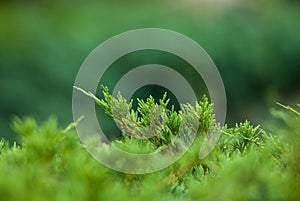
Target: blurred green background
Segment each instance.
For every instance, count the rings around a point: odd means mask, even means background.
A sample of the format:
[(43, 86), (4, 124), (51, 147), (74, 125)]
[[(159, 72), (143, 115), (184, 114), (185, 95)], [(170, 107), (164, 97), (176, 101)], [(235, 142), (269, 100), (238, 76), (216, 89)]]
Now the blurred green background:
[[(71, 100), (73, 82), (81, 64), (89, 53), (102, 42), (109, 38), (122, 32), (134, 29), (152, 27), (168, 29), (182, 33), (199, 43), (209, 54), (218, 68), (223, 79), (227, 93), (228, 105), (227, 122), (231, 124), (249, 118), (253, 123), (261, 122), (268, 118), (268, 108), (273, 106), (277, 100), (287, 104), (292, 104), (300, 100), (300, 54), (300, 29), (299, 25), (300, 13), (300, 2), (295, 0), (279, 0), (247, 1), (230, 0), (226, 1), (206, 0), (199, 1), (195, 0), (177, 1), (166, 0), (156, 1), (118, 1), (114, 0), (98, 1), (7, 1), (0, 1), (0, 92), (0, 136), (13, 141), (14, 137), (10, 128), (10, 123), (13, 116), (33, 116), (41, 121), (46, 119), (49, 115), (57, 115), (59, 123), (63, 126), (72, 121)], [(168, 58), (168, 66), (175, 65), (180, 61), (166, 57), (148, 56), (144, 54), (137, 56), (139, 64), (154, 63), (164, 63), (164, 59)], [(128, 59), (125, 65), (134, 65)]]

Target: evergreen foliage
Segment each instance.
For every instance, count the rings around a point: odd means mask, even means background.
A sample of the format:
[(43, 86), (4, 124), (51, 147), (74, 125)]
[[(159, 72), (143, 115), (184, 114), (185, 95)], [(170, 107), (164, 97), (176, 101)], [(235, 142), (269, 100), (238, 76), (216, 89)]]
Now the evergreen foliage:
[[(281, 110), (271, 110), (274, 116), (280, 118), (284, 125), (277, 128), (277, 124), (272, 124), (273, 134), (269, 134), (258, 126), (252, 126), (248, 120), (231, 128), (227, 126), (221, 127), (216, 124), (213, 113), (213, 106), (205, 96), (198, 103), (182, 105), (182, 111), (176, 111), (167, 107), (169, 101), (166, 94), (157, 102), (150, 96), (146, 101), (138, 100), (138, 110), (132, 110), (132, 102), (128, 102), (119, 94), (116, 98), (111, 96), (107, 88), (103, 86), (104, 100), (99, 99), (90, 93), (84, 92), (96, 100), (94, 101), (103, 108), (107, 114), (113, 117), (119, 125), (124, 134), (122, 139), (114, 140), (113, 144), (129, 152), (146, 153), (169, 145), (178, 132), (179, 126), (183, 120), (183, 115), (197, 120), (199, 127), (195, 141), (189, 151), (179, 160), (168, 168), (154, 173), (142, 175), (133, 175), (116, 172), (105, 167), (92, 158), (86, 151), (73, 128), (78, 122), (72, 123), (66, 128), (58, 128), (55, 118), (51, 118), (43, 124), (38, 124), (33, 118), (15, 119), (12, 125), (13, 130), (19, 135), (19, 144), (15, 143), (10, 147), (7, 141), (2, 139), (0, 143), (0, 200), (7, 201), (35, 201), (93, 200), (163, 200), (250, 200), (299, 200), (300, 178), (300, 118), (299, 111), (288, 106), (281, 105)], [(210, 129), (219, 129), (222, 133), (219, 142), (210, 155), (204, 159), (198, 159), (198, 153), (205, 136)], [(150, 138), (145, 138), (145, 127), (147, 132), (155, 132)], [(158, 113), (162, 119), (156, 119)], [(156, 121), (152, 126), (151, 119)], [(165, 111), (163, 115), (161, 108)]]

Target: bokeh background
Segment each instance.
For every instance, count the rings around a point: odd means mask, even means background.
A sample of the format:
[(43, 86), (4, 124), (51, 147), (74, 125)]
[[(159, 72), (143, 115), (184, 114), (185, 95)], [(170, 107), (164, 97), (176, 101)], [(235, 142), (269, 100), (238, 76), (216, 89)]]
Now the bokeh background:
[[(71, 99), (73, 83), (80, 66), (88, 54), (99, 44), (109, 38), (122, 32), (134, 29), (152, 27), (168, 29), (182, 33), (199, 43), (209, 54), (218, 68), (223, 79), (227, 94), (228, 104), (227, 123), (231, 124), (248, 119), (254, 123), (264, 122), (269, 116), (268, 108), (275, 106), (276, 100), (289, 105), (300, 101), (300, 28), (299, 24), (300, 14), (300, 0), (266, 0), (258, 1), (236, 0), (191, 0), (179, 1), (169, 0), (135, 1), (131, 0), (123, 1), (112, 0), (92, 1), (53, 1), (48, 0), (40, 1), (33, 0), (21, 1), (11, 1), (7, 0), (0, 3), (0, 136), (12, 140), (16, 139), (9, 127), (13, 116), (33, 116), (41, 122), (51, 115), (57, 116), (60, 125), (65, 126), (72, 121)], [(138, 55), (129, 55), (127, 59), (118, 61), (115, 65), (124, 66), (132, 66), (137, 64), (156, 63), (164, 63), (175, 66), (182, 61), (170, 56), (158, 56), (157, 52), (143, 52)], [(106, 84), (113, 86), (113, 82), (121, 73), (117, 70), (112, 70), (106, 78)], [(153, 87), (152, 94), (159, 89)], [(145, 88), (146, 92), (151, 93), (151, 89)]]

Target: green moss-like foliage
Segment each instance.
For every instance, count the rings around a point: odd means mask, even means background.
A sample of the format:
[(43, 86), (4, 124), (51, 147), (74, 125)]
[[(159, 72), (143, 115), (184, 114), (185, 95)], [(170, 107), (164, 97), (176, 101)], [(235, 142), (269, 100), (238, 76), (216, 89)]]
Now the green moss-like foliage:
[[(271, 113), (287, 122), (285, 127), (276, 128), (274, 134), (269, 134), (257, 126), (252, 126), (248, 121), (238, 124), (233, 128), (224, 127), (220, 129), (215, 122), (212, 107), (205, 96), (200, 102), (183, 107), (188, 115), (195, 114), (199, 123), (196, 139), (189, 152), (174, 164), (167, 168), (158, 172), (144, 175), (133, 175), (116, 172), (105, 167), (92, 158), (86, 151), (73, 128), (75, 124), (80, 122), (72, 123), (65, 129), (58, 127), (55, 119), (51, 118), (39, 126), (33, 118), (15, 119), (12, 128), (19, 135), (20, 141), (19, 145), (15, 143), (10, 147), (7, 141), (1, 139), (0, 144), (0, 201), (29, 201), (104, 200), (156, 200), (160, 201), (175, 200), (250, 200), (298, 200), (300, 185), (299, 174), (300, 150), (300, 117), (297, 110), (284, 106), (286, 110), (275, 110)], [(110, 95), (107, 88), (103, 88), (105, 100), (97, 99), (96, 103), (103, 107), (108, 115), (115, 117), (110, 104), (115, 101), (120, 108), (127, 108), (124, 113), (130, 112), (127, 120), (141, 127), (149, 125), (149, 112), (156, 104), (166, 108), (165, 126), (156, 128), (160, 134), (148, 139), (141, 139), (126, 135), (112, 143), (134, 153), (146, 149), (152, 151), (169, 143), (171, 138), (177, 134), (183, 112), (166, 109), (168, 102), (166, 96), (156, 103), (151, 97), (145, 101), (139, 100), (139, 106), (136, 111), (131, 109), (130, 103), (127, 104), (120, 94), (116, 99)], [(204, 159), (198, 159), (199, 148), (208, 130), (217, 127), (222, 133), (219, 142), (210, 155)], [(123, 120), (119, 118), (121, 126)]]

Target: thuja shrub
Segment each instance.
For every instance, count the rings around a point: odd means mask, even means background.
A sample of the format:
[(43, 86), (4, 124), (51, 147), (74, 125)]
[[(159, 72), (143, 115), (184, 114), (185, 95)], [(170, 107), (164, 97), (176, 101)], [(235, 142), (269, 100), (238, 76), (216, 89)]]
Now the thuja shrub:
[[(181, 111), (176, 111), (171, 107), (167, 107), (169, 101), (166, 95), (157, 101), (150, 97), (146, 100), (138, 100), (138, 108), (134, 110), (131, 102), (127, 102), (120, 94), (116, 97), (112, 97), (107, 88), (103, 87), (104, 99), (99, 99), (90, 93), (84, 92), (95, 100), (97, 104), (103, 108), (107, 115), (113, 117), (123, 132), (123, 137), (112, 141), (109, 146), (115, 145), (129, 152), (151, 152), (171, 143), (172, 139), (177, 135), (179, 126), (182, 122), (182, 115), (196, 119), (199, 125), (195, 141), (189, 151), (179, 160), (167, 168), (157, 172), (141, 175), (125, 174), (106, 168), (89, 155), (80, 141), (74, 128), (80, 121), (71, 124), (65, 128), (58, 127), (55, 118), (50, 118), (44, 123), (38, 125), (33, 118), (15, 119), (12, 124), (12, 128), (19, 136), (19, 142), (11, 145), (4, 139), (0, 141), (0, 201), (36, 200), (131, 200), (207, 200), (298, 200), (300, 185), (299, 177), (300, 171), (299, 163), (300, 159), (300, 115), (298, 111), (288, 106), (280, 105), (281, 109), (273, 110), (272, 114), (283, 121), (284, 126), (273, 125), (273, 134), (269, 134), (258, 126), (254, 126), (248, 121), (237, 124), (232, 129), (227, 126), (221, 127), (215, 122), (212, 105), (205, 96), (199, 102), (183, 105)], [(217, 145), (205, 159), (199, 159), (198, 153), (205, 136), (210, 129), (219, 129), (221, 135)], [(151, 126), (150, 115), (152, 119), (153, 111), (158, 111), (158, 105), (165, 109), (164, 124), (155, 124)], [(150, 127), (147, 132), (154, 132), (152, 137), (145, 139), (141, 137), (146, 134), (136, 129), (131, 129), (131, 124), (138, 128)], [(126, 118), (119, 118), (113, 110), (117, 108), (124, 113)]]

